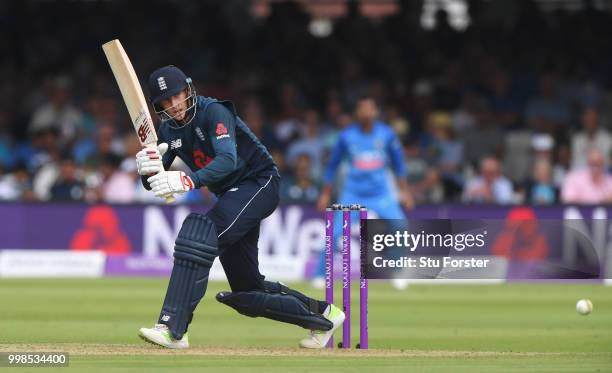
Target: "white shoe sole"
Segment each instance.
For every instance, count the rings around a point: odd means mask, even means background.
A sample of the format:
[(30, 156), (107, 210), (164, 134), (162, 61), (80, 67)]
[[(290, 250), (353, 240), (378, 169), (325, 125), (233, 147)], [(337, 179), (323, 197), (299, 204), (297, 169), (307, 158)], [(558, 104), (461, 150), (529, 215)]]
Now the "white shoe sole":
[(159, 333), (149, 333), (146, 328), (140, 328), (138, 335), (142, 340), (146, 342), (154, 345), (171, 349), (185, 349), (190, 348), (188, 344), (186, 345), (178, 342), (174, 343), (168, 343), (163, 336), (160, 336)]
[(325, 333), (323, 337), (321, 337), (325, 339), (325, 343), (321, 343), (318, 338), (312, 337), (312, 336), (304, 339), (300, 341), (300, 347), (304, 348), (313, 349), (320, 349), (325, 348), (330, 339), (335, 331), (342, 325), (345, 319), (345, 314), (341, 310), (341, 317), (333, 321), (333, 328)]

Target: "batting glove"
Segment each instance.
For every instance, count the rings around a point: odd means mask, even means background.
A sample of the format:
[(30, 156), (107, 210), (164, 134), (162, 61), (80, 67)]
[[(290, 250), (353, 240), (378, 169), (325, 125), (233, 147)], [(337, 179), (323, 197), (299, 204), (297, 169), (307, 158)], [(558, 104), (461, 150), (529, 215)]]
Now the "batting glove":
[(156, 196), (165, 198), (165, 197), (176, 193), (180, 194), (188, 191), (194, 189), (194, 185), (193, 180), (182, 171), (162, 171), (151, 177), (149, 177), (147, 181), (149, 182), (153, 192)]
[(163, 154), (168, 150), (168, 144), (162, 143), (157, 146), (157, 148), (145, 148), (136, 154), (136, 159), (138, 174), (144, 176), (153, 175), (158, 173), (164, 171), (163, 167), (162, 158)]

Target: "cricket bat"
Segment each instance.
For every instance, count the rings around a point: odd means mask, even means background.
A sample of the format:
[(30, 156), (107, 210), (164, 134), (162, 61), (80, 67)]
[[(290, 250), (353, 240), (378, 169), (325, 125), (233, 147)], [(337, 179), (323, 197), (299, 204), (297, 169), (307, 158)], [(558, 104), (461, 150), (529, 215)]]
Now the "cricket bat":
[[(155, 149), (157, 148), (157, 136), (149, 110), (137, 76), (127, 55), (119, 40), (115, 39), (102, 45), (102, 48), (106, 56), (122, 95), (124, 101), (127, 108), (136, 133), (142, 146)], [(171, 203), (176, 200), (173, 196), (166, 197), (166, 203)]]

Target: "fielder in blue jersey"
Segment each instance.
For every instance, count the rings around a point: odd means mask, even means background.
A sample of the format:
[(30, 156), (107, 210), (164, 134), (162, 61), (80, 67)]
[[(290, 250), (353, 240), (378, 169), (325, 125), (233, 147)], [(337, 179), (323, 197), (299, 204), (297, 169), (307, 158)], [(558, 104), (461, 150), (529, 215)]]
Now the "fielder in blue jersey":
[[(341, 132), (333, 150), (324, 177), (324, 187), (318, 203), (318, 209), (323, 210), (330, 205), (334, 184), (340, 164), (344, 161), (348, 164), (348, 169), (342, 183), (342, 190), (338, 192), (338, 203), (343, 205), (358, 204), (366, 206), (369, 211), (373, 211), (381, 219), (406, 219), (402, 207), (410, 210), (413, 206), (413, 200), (408, 188), (406, 177), (406, 169), (403, 157), (402, 147), (392, 128), (378, 119), (378, 108), (374, 98), (367, 96), (363, 96), (356, 101), (355, 114), (356, 122)], [(322, 278), (324, 274), (324, 252), (322, 252), (320, 264), (314, 277)], [(340, 232), (340, 226), (334, 228), (335, 233)], [(397, 184), (393, 179), (394, 173)]]
[[(252, 317), (263, 317), (300, 326), (311, 331), (298, 345), (305, 348), (324, 348), (335, 330), (343, 323), (345, 315), (338, 307), (309, 297), (279, 282), (268, 281), (259, 271), (258, 258), (258, 245), (260, 222), (275, 210), (279, 200), (279, 172), (270, 154), (237, 113), (233, 103), (196, 95), (191, 79), (175, 66), (167, 66), (154, 71), (149, 78), (150, 101), (162, 120), (158, 132), (158, 148), (141, 150), (136, 157), (138, 172), (146, 189), (163, 198), (206, 187), (218, 197), (215, 204), (206, 214), (190, 213), (183, 222), (174, 246), (174, 263), (165, 297), (157, 323), (151, 328), (141, 328), (138, 335), (146, 341), (168, 348), (189, 348), (187, 330), (193, 318), (195, 309), (206, 292), (210, 268), (216, 258), (220, 260), (232, 291), (218, 293), (216, 299), (242, 314)], [(167, 170), (175, 158), (179, 158), (191, 169), (189, 173)]]

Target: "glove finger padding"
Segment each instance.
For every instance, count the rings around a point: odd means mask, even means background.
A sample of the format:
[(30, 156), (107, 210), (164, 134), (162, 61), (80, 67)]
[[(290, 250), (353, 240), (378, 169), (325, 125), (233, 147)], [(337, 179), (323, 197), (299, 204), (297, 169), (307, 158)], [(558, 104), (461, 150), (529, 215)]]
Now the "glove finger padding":
[(172, 194), (172, 190), (171, 192), (170, 188), (162, 187), (164, 188), (160, 188), (155, 191), (155, 195), (158, 197), (164, 197), (170, 194)]
[(158, 145), (157, 148), (161, 156), (162, 154), (162, 156), (167, 152), (168, 148), (168, 144), (166, 143), (162, 143)]
[(147, 175), (156, 174), (163, 171), (163, 167), (162, 156), (167, 150), (167, 144), (163, 143), (165, 144), (161, 144), (156, 148), (145, 148), (140, 151), (136, 154), (137, 167), (139, 175)]
[(162, 196), (172, 193), (184, 193), (194, 188), (193, 181), (181, 171), (163, 171), (147, 179), (155, 195)]
[(147, 176), (150, 175), (158, 173), (159, 169), (159, 167), (157, 166), (144, 166), (142, 167), (141, 168), (139, 174)]

